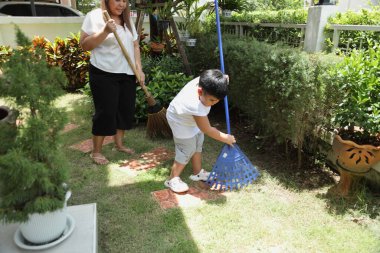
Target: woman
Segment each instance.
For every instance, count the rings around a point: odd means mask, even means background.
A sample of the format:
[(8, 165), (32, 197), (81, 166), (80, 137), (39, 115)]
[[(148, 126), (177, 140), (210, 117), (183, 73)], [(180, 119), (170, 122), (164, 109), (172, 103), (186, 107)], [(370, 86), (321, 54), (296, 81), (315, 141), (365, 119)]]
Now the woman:
[[(83, 49), (91, 51), (89, 75), (90, 85), (91, 90), (95, 107), (95, 113), (93, 117), (93, 125), (92, 129), (93, 139), (93, 149), (91, 157), (95, 163), (103, 165), (109, 162), (106, 157), (102, 156), (101, 150), (105, 136), (114, 136), (115, 150), (133, 155), (134, 151), (125, 147), (123, 141), (125, 130), (131, 129), (134, 119), (136, 91), (136, 79), (134, 74), (123, 54), (113, 32), (118, 34), (135, 66), (141, 77), (141, 82), (144, 82), (145, 76), (142, 70), (138, 36), (135, 28), (130, 16), (129, 4), (128, 0), (102, 0), (102, 8), (93, 10), (87, 14), (83, 23), (82, 28), (80, 42)], [(103, 17), (103, 10), (107, 10), (112, 19), (105, 21)]]

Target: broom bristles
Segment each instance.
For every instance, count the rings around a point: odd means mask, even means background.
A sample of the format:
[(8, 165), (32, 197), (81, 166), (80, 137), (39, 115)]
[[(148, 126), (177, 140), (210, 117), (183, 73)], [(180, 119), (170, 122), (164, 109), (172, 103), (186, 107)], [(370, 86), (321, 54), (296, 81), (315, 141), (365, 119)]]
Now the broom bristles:
[(155, 113), (148, 113), (147, 130), (147, 134), (150, 138), (163, 137), (168, 138), (172, 137), (172, 132), (170, 127), (167, 121), (166, 114), (166, 110), (163, 106), (162, 108), (159, 112)]
[(259, 175), (258, 171), (251, 163), (248, 158), (244, 155), (236, 144), (232, 147), (225, 145), (220, 153), (207, 181), (212, 189), (223, 190), (229, 190), (238, 189), (253, 183), (254, 179), (255, 181)]

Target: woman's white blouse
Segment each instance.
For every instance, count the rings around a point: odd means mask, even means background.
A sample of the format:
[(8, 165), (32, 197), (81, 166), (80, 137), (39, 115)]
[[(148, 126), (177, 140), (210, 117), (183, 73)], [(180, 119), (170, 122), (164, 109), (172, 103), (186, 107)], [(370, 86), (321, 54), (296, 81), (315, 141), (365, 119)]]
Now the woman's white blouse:
[[(110, 33), (103, 42), (91, 51), (90, 62), (95, 67), (107, 72), (116, 73), (125, 73), (129, 75), (134, 75), (132, 68), (129, 65), (113, 33)], [(105, 22), (103, 18), (102, 9), (95, 9), (87, 14), (81, 27), (82, 31), (89, 35), (97, 33), (103, 30), (105, 25)], [(126, 26), (124, 27), (117, 25), (116, 31), (125, 47), (128, 54), (134, 64), (135, 64), (134, 45), (134, 41), (138, 39), (138, 36), (132, 19), (130, 19), (132, 30), (132, 34)]]

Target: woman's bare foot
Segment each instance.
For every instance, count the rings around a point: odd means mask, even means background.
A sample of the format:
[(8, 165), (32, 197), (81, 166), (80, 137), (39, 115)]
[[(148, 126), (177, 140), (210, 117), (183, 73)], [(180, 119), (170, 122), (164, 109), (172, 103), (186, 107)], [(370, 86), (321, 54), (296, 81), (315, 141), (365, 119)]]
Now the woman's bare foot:
[(101, 153), (91, 153), (90, 156), (92, 158), (93, 162), (99, 165), (105, 165), (109, 163), (108, 159), (104, 157)]
[(113, 149), (115, 151), (123, 152), (129, 154), (133, 155), (134, 153), (135, 155), (135, 151), (132, 149), (128, 148), (124, 146), (118, 147), (115, 146)]

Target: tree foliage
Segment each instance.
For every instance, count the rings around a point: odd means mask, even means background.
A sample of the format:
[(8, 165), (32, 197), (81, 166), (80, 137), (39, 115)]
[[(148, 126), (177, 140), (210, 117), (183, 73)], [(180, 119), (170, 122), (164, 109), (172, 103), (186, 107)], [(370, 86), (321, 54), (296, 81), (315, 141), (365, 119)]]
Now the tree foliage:
[(301, 8), (305, 5), (303, 0), (247, 0), (248, 4), (248, 9), (252, 11), (258, 11), (273, 10), (294, 9)]
[(63, 93), (61, 86), (67, 81), (64, 74), (59, 67), (50, 67), (45, 60), (45, 51), (40, 48), (33, 48), (30, 42), (17, 27), (17, 40), (20, 45), (24, 45), (13, 52), (8, 61), (2, 65), (3, 75), (0, 81), (0, 94), (10, 100), (22, 114), (19, 120), (23, 123), (18, 126), (15, 143), (0, 157), (0, 219), (11, 222), (26, 221), (31, 213), (42, 213), (55, 210), (64, 207), (65, 189), (63, 185), (67, 178), (66, 161), (60, 149), (59, 133), (63, 128), (66, 118), (64, 112), (53, 105), (54, 100)]

